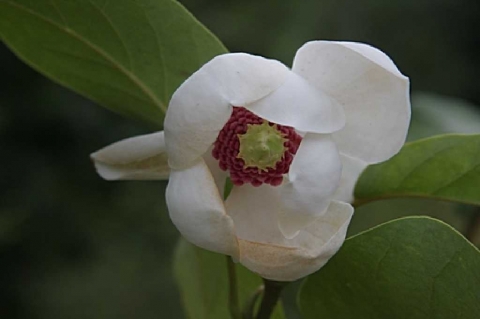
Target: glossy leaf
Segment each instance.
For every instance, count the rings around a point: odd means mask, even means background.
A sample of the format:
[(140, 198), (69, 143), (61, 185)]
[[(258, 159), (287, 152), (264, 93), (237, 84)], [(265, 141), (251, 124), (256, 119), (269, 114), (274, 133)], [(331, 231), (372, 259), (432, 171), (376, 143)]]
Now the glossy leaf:
[(172, 93), (183, 81), (203, 64), (216, 55), (226, 52), (224, 46), (180, 4), (171, 0), (0, 0), (0, 37), (22, 60), (48, 77), (92, 99), (114, 111), (146, 120), (158, 126), (162, 125), (165, 111)]
[(389, 222), (347, 240), (342, 248), (325, 267), (315, 274), (308, 277), (299, 294), (299, 303), (304, 319), (328, 318), (333, 319), (402, 319), (406, 318), (413, 319), (433, 318), (438, 319), (475, 319), (480, 317), (480, 252), (451, 227), (439, 221), (424, 217), (412, 217)]
[[(230, 318), (228, 303), (229, 289), (227, 271), (227, 261), (226, 256), (207, 251), (196, 247), (182, 239), (177, 246), (174, 263), (176, 279), (179, 286), (187, 318), (192, 319), (221, 319)], [(262, 283), (262, 279), (239, 264), (237, 264), (236, 269), (239, 292), (240, 307), (242, 307)], [(281, 319), (285, 318), (281, 305), (278, 305), (271, 319)]]
[(452, 201), (480, 205), (480, 135), (466, 135), (452, 134), (450, 135), (442, 135), (413, 142), (406, 144), (399, 154), (386, 162), (370, 166), (363, 172), (358, 181), (355, 190), (355, 205), (359, 205), (376, 200), (398, 197), (421, 197)]

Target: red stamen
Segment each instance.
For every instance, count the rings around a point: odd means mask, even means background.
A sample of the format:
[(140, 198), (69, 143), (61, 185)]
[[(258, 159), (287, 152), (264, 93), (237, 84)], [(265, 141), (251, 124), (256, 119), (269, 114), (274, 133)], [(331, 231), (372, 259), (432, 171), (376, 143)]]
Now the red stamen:
[[(247, 130), (247, 124), (262, 124), (264, 120), (243, 107), (234, 107), (231, 117), (221, 130), (215, 142), (212, 152), (213, 157), (219, 161), (220, 168), (225, 171), (229, 169), (231, 181), (235, 185), (240, 186), (246, 183), (250, 183), (257, 187), (265, 183), (275, 186), (279, 186), (283, 180), (283, 174), (288, 173), (291, 164), (300, 144), (302, 137), (295, 132), (294, 128), (276, 124), (277, 128), (287, 140), (284, 144), (286, 150), (281, 160), (273, 168), (269, 168), (265, 171), (254, 167), (246, 167), (243, 159), (237, 158), (239, 151), (240, 143), (237, 135), (245, 134)], [(268, 122), (272, 127), (275, 123)]]

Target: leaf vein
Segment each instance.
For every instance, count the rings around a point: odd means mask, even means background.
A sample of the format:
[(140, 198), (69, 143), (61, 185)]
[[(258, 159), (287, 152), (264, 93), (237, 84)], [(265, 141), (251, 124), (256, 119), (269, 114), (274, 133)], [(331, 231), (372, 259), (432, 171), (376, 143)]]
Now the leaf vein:
[[(140, 96), (133, 93), (135, 92), (128, 91), (120, 87), (117, 87), (109, 83), (98, 81), (94, 78), (82, 76), (77, 73), (70, 73), (71, 75), (76, 77), (90, 82), (95, 83), (100, 86), (103, 86), (120, 92), (129, 96), (133, 97), (139, 101), (144, 102), (150, 102), (146, 99), (144, 95)], [(111, 69), (115, 69), (111, 64), (105, 63), (101, 60), (89, 59), (83, 56), (79, 56), (74, 54), (70, 52), (66, 52), (50, 47), (46, 47), (46, 50), (49, 50), (53, 52), (73, 58), (86, 61), (92, 63), (99, 65), (99, 66)]]
[(480, 167), (480, 163), (479, 163), (470, 168), (464, 172), (460, 174), (456, 177), (454, 178), (445, 185), (441, 185), (436, 189), (433, 191), (432, 192), (433, 195), (435, 195), (439, 194), (442, 190), (449, 187), (453, 184), (467, 175), (467, 174)]
[(133, 71), (133, 66), (132, 59), (129, 51), (127, 47), (125, 42), (111, 20), (105, 12), (95, 4), (92, 0), (88, 0), (89, 3), (103, 16), (114, 33), (120, 42), (123, 49), (127, 57), (128, 62), (129, 66), (128, 70)]
[(397, 185), (396, 190), (401, 190), (401, 189), (406, 181), (407, 182), (409, 178), (419, 171), (422, 170), (424, 165), (428, 165), (428, 163), (432, 160), (439, 154), (447, 151), (458, 146), (459, 145), (452, 145), (447, 147), (440, 150), (434, 152), (427, 157), (420, 161), (409, 173), (405, 175)]
[(55, 0), (50, 0), (50, 3), (51, 5), (58, 14), (65, 25), (66, 26), (68, 25), (65, 18), (61, 12), (59, 8), (56, 4)]
[(166, 67), (167, 69), (167, 64), (166, 64), (162, 46), (155, 28), (151, 20), (146, 11), (143, 7), (141, 7), (144, 14), (147, 20), (149, 26), (152, 30), (155, 36), (155, 40), (157, 49), (160, 59), (162, 66), (162, 71), (164, 83), (164, 96), (166, 100), (168, 97), (167, 82), (168, 84), (167, 72)]
[(101, 9), (103, 11), (104, 11), (109, 3), (109, 0), (105, 0), (105, 1)]
[(163, 102), (152, 92), (150, 88), (146, 85), (133, 73), (127, 69), (111, 56), (99, 47), (77, 33), (73, 30), (62, 26), (48, 18), (24, 6), (14, 3), (7, 1), (3, 2), (9, 5), (36, 17), (66, 33), (85, 45), (109, 62), (118, 70), (132, 82), (137, 86), (138, 86), (141, 91), (147, 95), (154, 105), (161, 109), (165, 114), (166, 108)]

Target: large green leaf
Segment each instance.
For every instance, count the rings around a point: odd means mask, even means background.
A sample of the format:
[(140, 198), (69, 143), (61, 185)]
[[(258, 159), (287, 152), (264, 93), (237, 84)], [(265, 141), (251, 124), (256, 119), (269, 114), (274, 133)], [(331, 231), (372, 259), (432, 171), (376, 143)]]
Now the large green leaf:
[(114, 111), (146, 120), (158, 126), (162, 125), (165, 111), (172, 93), (183, 81), (203, 64), (214, 56), (227, 51), (220, 41), (202, 25), (180, 4), (172, 0), (0, 0), (0, 35), (2, 40), (24, 61), (50, 78), (92, 99)]
[(450, 135), (441, 135), (409, 143), (394, 157), (389, 161), (368, 167), (361, 175), (355, 189), (355, 204), (360, 205), (368, 202), (387, 198), (402, 197), (421, 197), (453, 201), (480, 205), (480, 135), (465, 135), (454, 134)]
[[(175, 272), (184, 304), (187, 318), (192, 319), (223, 319), (230, 318), (228, 303), (229, 290), (228, 281), (226, 256), (210, 252), (196, 247), (184, 240), (180, 240), (175, 256)], [(239, 291), (240, 307), (244, 304), (262, 283), (261, 278), (249, 271), (241, 265), (237, 264), (236, 269)], [(281, 305), (278, 305), (271, 319), (285, 319)]]
[(305, 319), (327, 318), (332, 319), (423, 319), (427, 318), (444, 319), (480, 319), (480, 252), (452, 228), (442, 222), (424, 217), (411, 217), (390, 222), (353, 237), (345, 242), (343, 247), (324, 268), (307, 279), (299, 294), (299, 304)]

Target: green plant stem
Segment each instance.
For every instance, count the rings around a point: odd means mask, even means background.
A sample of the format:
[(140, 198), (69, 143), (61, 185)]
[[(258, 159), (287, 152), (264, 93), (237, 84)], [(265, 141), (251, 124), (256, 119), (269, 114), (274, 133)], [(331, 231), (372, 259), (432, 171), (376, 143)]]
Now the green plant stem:
[(255, 292), (252, 294), (243, 307), (242, 314), (242, 319), (254, 319), (256, 305), (258, 300), (263, 293), (264, 291), (264, 287), (262, 284), (261, 286), (257, 288)]
[(256, 319), (268, 319), (270, 318), (277, 303), (280, 297), (282, 290), (286, 286), (287, 282), (280, 282), (264, 279), (264, 292), (260, 308), (257, 314)]
[(237, 279), (235, 265), (233, 261), (230, 256), (226, 256), (227, 260), (227, 266), (229, 285), (229, 306), (230, 314), (232, 319), (241, 319), (239, 304), (238, 291)]

